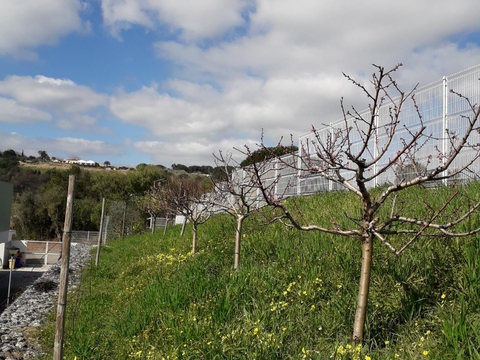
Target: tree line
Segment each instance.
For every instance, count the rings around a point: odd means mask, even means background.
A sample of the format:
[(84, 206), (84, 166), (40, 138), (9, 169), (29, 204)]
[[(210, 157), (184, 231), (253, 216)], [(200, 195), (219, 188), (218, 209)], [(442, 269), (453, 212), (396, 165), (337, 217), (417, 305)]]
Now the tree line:
[(39, 170), (32, 166), (19, 166), (28, 159), (30, 163), (49, 161), (50, 157), (43, 151), (39, 151), (39, 157), (28, 157), (11, 149), (0, 152), (0, 180), (13, 184), (14, 196), (12, 207), (11, 229), (15, 230), (17, 238), (34, 240), (61, 238), (63, 226), (69, 174), (74, 174), (76, 179), (75, 204), (73, 222), (73, 230), (95, 231), (99, 229), (102, 198), (123, 202), (128, 198), (129, 204), (139, 212), (137, 229), (144, 229), (146, 218), (150, 215), (144, 205), (143, 199), (155, 182), (164, 182), (172, 178), (186, 177), (195, 184), (209, 181), (207, 177), (201, 174), (181, 175), (175, 175), (173, 171), (161, 166), (154, 165), (140, 164), (134, 169), (127, 172), (105, 171), (87, 171), (76, 165), (72, 165), (67, 169), (45, 169)]

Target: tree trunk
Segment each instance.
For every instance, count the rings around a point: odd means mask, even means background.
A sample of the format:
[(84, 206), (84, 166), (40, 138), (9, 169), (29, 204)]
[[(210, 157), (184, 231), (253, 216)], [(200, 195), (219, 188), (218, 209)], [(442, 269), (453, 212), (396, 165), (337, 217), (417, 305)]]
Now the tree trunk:
[(194, 254), (196, 253), (197, 241), (197, 225), (193, 223), (192, 226), (192, 234), (193, 232), (192, 241), (192, 254)]
[(237, 218), (237, 224), (235, 240), (235, 246), (234, 265), (234, 269), (238, 269), (240, 265), (240, 257), (241, 241), (242, 229), (244, 218), (245, 217), (241, 216)]
[(355, 315), (352, 339), (355, 345), (362, 344), (364, 339), (364, 331), (368, 300), (371, 273), (371, 269), (373, 246), (373, 236), (369, 235), (362, 243), (362, 249), (361, 272), (360, 278), (356, 312)]

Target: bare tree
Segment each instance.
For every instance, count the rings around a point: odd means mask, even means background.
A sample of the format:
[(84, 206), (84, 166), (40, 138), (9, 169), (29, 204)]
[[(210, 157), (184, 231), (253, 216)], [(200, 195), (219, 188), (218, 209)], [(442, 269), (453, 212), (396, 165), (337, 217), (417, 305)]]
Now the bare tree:
[(181, 177), (177, 177), (168, 180), (161, 188), (160, 192), (165, 202), (165, 206), (168, 213), (182, 215), (192, 224), (192, 253), (195, 254), (197, 250), (197, 238), (198, 226), (206, 222), (209, 218), (211, 214), (211, 203), (205, 200), (205, 196), (211, 189), (205, 181), (200, 181), (197, 179), (189, 177), (185, 178)]
[[(374, 239), (378, 240), (398, 256), (422, 237), (464, 237), (480, 232), (479, 228), (463, 231), (459, 225), (466, 222), (480, 206), (479, 200), (458, 201), (459, 187), (453, 187), (451, 196), (439, 205), (425, 203), (426, 211), (422, 214), (408, 214), (402, 205), (396, 202), (397, 195), (408, 188), (429, 184), (442, 184), (464, 172), (470, 171), (470, 167), (480, 156), (480, 146), (478, 121), (480, 108), (463, 95), (452, 92), (459, 100), (464, 101), (468, 109), (468, 114), (460, 116), (463, 123), (462, 134), (448, 130), (441, 136), (448, 141), (448, 150), (443, 149), (431, 144), (439, 139), (428, 133), (414, 95), (416, 88), (408, 92), (402, 91), (393, 76), (401, 64), (388, 71), (378, 65), (369, 85), (364, 85), (344, 74), (349, 81), (369, 98), (368, 112), (359, 112), (353, 107), (346, 111), (342, 98), (341, 105), (344, 120), (338, 126), (326, 125), (320, 131), (312, 127), (313, 141), (302, 144), (295, 161), (286, 162), (277, 156), (276, 160), (297, 172), (299, 177), (319, 176), (356, 195), (359, 199), (360, 215), (344, 214), (346, 221), (341, 224), (334, 219), (321, 224), (307, 224), (295, 213), (294, 200), (286, 202), (271, 190), (261, 173), (261, 169), (256, 169), (256, 179), (265, 201), (276, 209), (276, 219), (288, 226), (307, 231), (318, 231), (335, 235), (358, 238), (362, 251), (359, 287), (352, 339), (355, 344), (363, 343), (364, 339), (364, 330), (370, 284)], [(400, 116), (408, 101), (417, 119), (415, 126), (409, 129)], [(387, 173), (396, 180), (377, 189), (378, 180)], [(430, 155), (426, 156), (422, 164), (416, 157), (427, 147), (431, 149)], [(457, 161), (461, 151), (469, 151), (468, 161)], [(379, 113), (388, 114), (379, 122)], [(250, 154), (248, 147), (243, 153)]]
[[(238, 269), (240, 265), (241, 242), (244, 220), (255, 212), (265, 204), (262, 200), (262, 197), (259, 189), (255, 171), (264, 174), (272, 170), (270, 161), (264, 160), (256, 163), (256, 167), (248, 166), (240, 168), (238, 163), (232, 158), (232, 154), (228, 152), (225, 154), (220, 151), (218, 154), (213, 154), (217, 168), (222, 170), (223, 175), (219, 177), (223, 181), (213, 181), (214, 191), (210, 196), (208, 200), (214, 205), (215, 209), (225, 212), (236, 219), (235, 244), (234, 268)], [(273, 188), (275, 185), (273, 182), (268, 185)]]
[(158, 180), (152, 186), (149, 190), (146, 191), (144, 196), (138, 198), (139, 202), (138, 206), (144, 211), (150, 215), (151, 225), (151, 233), (154, 234), (156, 223), (157, 217), (163, 215), (167, 218), (167, 212), (165, 200), (163, 197), (161, 189), (161, 185)]

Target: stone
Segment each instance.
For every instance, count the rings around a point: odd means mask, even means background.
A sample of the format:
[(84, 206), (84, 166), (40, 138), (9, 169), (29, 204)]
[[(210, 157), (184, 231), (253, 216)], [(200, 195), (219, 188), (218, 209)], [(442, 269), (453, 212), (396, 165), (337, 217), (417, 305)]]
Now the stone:
[[(29, 344), (21, 332), (30, 327), (36, 327), (41, 326), (48, 312), (56, 306), (58, 299), (58, 286), (53, 289), (46, 291), (36, 291), (33, 285), (27, 287), (23, 293), (6, 309), (0, 315), (0, 338), (2, 342), (0, 350), (0, 360), (7, 359), (21, 360), (24, 359), (32, 359), (42, 354), (37, 348), (36, 344)], [(86, 244), (72, 243), (70, 254), (69, 275), (68, 289), (70, 290), (78, 285), (81, 269), (91, 257), (91, 246)], [(60, 274), (60, 263), (58, 262), (42, 275), (37, 281), (52, 282), (58, 285)]]

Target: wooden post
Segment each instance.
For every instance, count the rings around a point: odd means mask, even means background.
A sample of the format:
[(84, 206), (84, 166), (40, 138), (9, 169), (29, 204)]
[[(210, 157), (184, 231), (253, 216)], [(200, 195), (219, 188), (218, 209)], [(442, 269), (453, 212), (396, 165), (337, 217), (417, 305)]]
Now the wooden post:
[(67, 295), (68, 276), (70, 252), (70, 246), (72, 225), (73, 213), (74, 185), (75, 187), (75, 175), (70, 175), (69, 180), (64, 229), (62, 241), (62, 249), (61, 266), (59, 288), (59, 293), (57, 309), (56, 328), (53, 360), (63, 360), (63, 342), (64, 330), (65, 314)]
[(121, 236), (122, 240), (124, 239), (125, 227), (126, 216), (127, 202), (127, 198), (125, 201), (123, 215), (122, 227)]
[(100, 226), (98, 237), (97, 246), (97, 251), (96, 256), (95, 265), (98, 266), (100, 253), (102, 234), (103, 236), (103, 224), (104, 216), (105, 202), (105, 198), (103, 198), (102, 203), (101, 217)]
[(109, 218), (108, 214), (105, 219), (104, 229), (105, 229), (103, 237), (103, 242), (105, 245), (108, 237), (108, 235)]
[(181, 231), (180, 236), (183, 236), (185, 231), (187, 220), (186, 216), (185, 218), (184, 216), (184, 222), (183, 220)]
[(151, 234), (153, 235), (156, 229), (155, 230), (156, 226), (156, 215), (151, 214)]
[(164, 230), (163, 235), (165, 235), (167, 230), (169, 218), (168, 217), (168, 213), (165, 218)]

